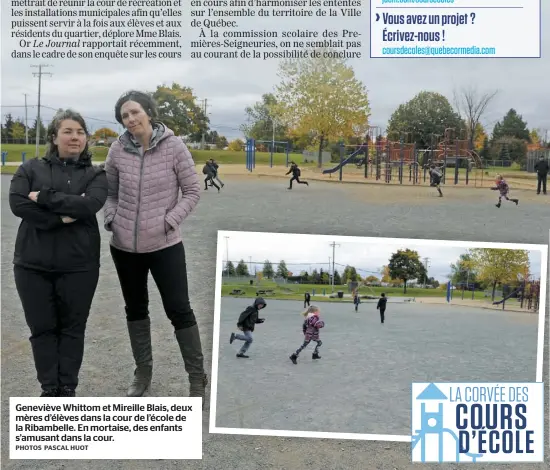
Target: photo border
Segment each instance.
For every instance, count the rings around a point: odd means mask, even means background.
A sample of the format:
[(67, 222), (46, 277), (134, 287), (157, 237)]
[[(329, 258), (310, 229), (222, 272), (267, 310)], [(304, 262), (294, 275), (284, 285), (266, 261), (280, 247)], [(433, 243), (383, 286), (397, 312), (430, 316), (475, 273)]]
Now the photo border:
[(320, 234), (311, 234), (284, 232), (230, 231), (218, 230), (217, 237), (214, 314), (211, 381), (209, 427), (209, 433), (214, 434), (248, 435), (282, 437), (315, 438), (349, 440), (383, 441), (390, 442), (411, 442), (411, 436), (405, 435), (322, 432), (275, 430), (243, 428), (225, 428), (216, 426), (219, 350), (219, 338), (221, 314), (221, 295), (223, 264), (223, 238), (242, 233), (255, 234), (261, 239), (261, 235), (270, 234), (291, 235), (299, 237), (318, 237), (325, 238), (330, 242), (342, 242), (349, 243), (385, 241), (389, 244), (397, 244), (408, 243), (416, 245), (433, 246), (446, 246), (470, 248), (521, 249), (541, 252), (541, 284), (539, 304), (539, 317), (537, 339), (536, 376), (534, 382), (543, 382), (543, 370), (546, 300), (546, 290), (541, 287), (547, 285), (548, 245), (539, 244), (503, 243), (403, 238), (339, 236)]

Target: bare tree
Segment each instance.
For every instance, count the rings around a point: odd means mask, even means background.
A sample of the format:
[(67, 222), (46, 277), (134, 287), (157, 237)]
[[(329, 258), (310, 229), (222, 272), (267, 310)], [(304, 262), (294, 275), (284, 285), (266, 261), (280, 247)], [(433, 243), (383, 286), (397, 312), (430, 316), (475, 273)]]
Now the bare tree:
[(473, 86), (453, 91), (455, 106), (462, 119), (465, 120), (468, 136), (469, 148), (474, 150), (475, 135), (476, 129), (489, 104), (497, 94), (498, 90), (491, 92), (481, 93)]

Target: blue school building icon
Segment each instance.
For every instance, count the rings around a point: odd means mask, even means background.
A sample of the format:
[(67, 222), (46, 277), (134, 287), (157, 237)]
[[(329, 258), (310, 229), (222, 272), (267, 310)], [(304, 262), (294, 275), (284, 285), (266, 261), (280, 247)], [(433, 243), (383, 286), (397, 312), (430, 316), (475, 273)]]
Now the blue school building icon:
[[(444, 402), (450, 400), (435, 384), (431, 383), (417, 396), (413, 398), (413, 413), (420, 408), (420, 429), (413, 430), (411, 443), (412, 461), (426, 462), (426, 451), (427, 439), (431, 437), (436, 437), (438, 444), (438, 462), (451, 461), (445, 455), (445, 448), (444, 444), (446, 435), (452, 437), (455, 442), (454, 456), (455, 462), (460, 462), (460, 455), (470, 457), (472, 462), (476, 462), (478, 458), (483, 456), (483, 454), (469, 453), (460, 454), (459, 438), (455, 431), (444, 426)], [(420, 460), (415, 460), (414, 451), (418, 444), (420, 447)], [(426, 409), (428, 404), (431, 411)], [(437, 411), (432, 411), (437, 408)]]

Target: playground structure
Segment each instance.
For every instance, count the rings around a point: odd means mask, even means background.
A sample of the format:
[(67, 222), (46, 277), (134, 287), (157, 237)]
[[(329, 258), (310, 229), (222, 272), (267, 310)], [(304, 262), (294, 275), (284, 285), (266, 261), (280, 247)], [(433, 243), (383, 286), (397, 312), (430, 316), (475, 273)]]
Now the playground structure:
[[(369, 130), (364, 143), (356, 146), (350, 146), (340, 143), (340, 163), (332, 168), (324, 170), (323, 174), (331, 174), (339, 171), (339, 181), (343, 180), (343, 167), (349, 164), (355, 164), (357, 168), (364, 167), (364, 177), (391, 183), (393, 180), (402, 185), (408, 176), (408, 181), (413, 184), (418, 184), (429, 181), (428, 167), (432, 163), (442, 168), (443, 174), (442, 184), (447, 182), (447, 169), (454, 168), (453, 181), (455, 185), (459, 183), (461, 174), (463, 172), (465, 185), (469, 184), (473, 169), (483, 169), (482, 159), (475, 151), (470, 149), (469, 140), (457, 139), (453, 128), (446, 129), (443, 140), (439, 141), (439, 135), (431, 134), (431, 145), (425, 149), (417, 149), (415, 143), (408, 142), (411, 138), (411, 133), (401, 132), (399, 141), (392, 141), (383, 137), (380, 128), (372, 125)], [(355, 147), (351, 153), (347, 154), (347, 147)], [(464, 172), (459, 171), (464, 168)], [(483, 171), (481, 176), (483, 180)]]
[[(424, 148), (418, 148), (410, 132), (398, 132), (398, 141), (393, 141), (382, 135), (380, 127), (370, 126), (363, 142), (357, 145), (350, 145), (340, 142), (339, 147), (339, 162), (332, 167), (323, 169), (322, 174), (331, 177), (337, 173), (339, 182), (344, 179), (344, 167), (351, 165), (356, 170), (363, 169), (363, 177), (377, 182), (418, 185), (431, 183), (429, 168), (433, 164), (440, 168), (442, 175), (441, 184), (467, 185), (483, 187), (487, 174), (485, 170), (492, 163), (482, 159), (476, 151), (472, 149), (470, 141), (456, 135), (455, 128), (446, 128), (443, 135), (431, 134), (424, 140)], [(273, 156), (275, 144), (284, 145), (286, 152), (286, 167), (288, 167), (290, 147), (289, 142), (275, 141), (257, 141), (247, 138), (246, 147), (246, 168), (251, 172), (255, 169), (256, 153), (256, 143), (270, 143), (271, 154), (269, 167), (273, 167)], [(550, 150), (529, 151), (525, 170), (533, 172), (533, 167), (541, 155), (550, 161)]]
[[(8, 156), (8, 152), (6, 151), (2, 151), (1, 154), (1, 165), (4, 166), (6, 165), (7, 158)], [(23, 152), (25, 151), (21, 152), (21, 163), (24, 163), (26, 160), (26, 156), (27, 152)]]
[(246, 156), (246, 167), (251, 173), (255, 167), (256, 155), (256, 144), (270, 144), (270, 167), (273, 167), (273, 159), (275, 144), (280, 144), (284, 145), (285, 149), (286, 161), (286, 165), (288, 168), (289, 161), (290, 143), (287, 141), (272, 141), (256, 140), (251, 138), (247, 138), (245, 146)]
[(506, 302), (513, 298), (517, 299), (520, 304), (520, 308), (525, 308), (528, 310), (538, 312), (540, 301), (540, 280), (524, 280), (517, 289), (512, 289), (509, 293), (503, 292), (503, 298), (498, 301), (493, 301), (493, 305), (502, 305), (504, 311)]
[[(502, 297), (500, 300), (492, 300), (491, 303), (494, 307), (502, 305), (502, 310), (505, 310), (506, 303), (514, 300), (518, 302), (520, 308), (530, 311), (538, 312), (540, 301), (540, 280), (526, 279), (513, 289), (508, 286), (503, 286)], [(471, 293), (471, 300), (474, 300), (476, 290), (475, 283), (461, 283), (454, 285), (449, 281), (447, 284), (447, 302), (449, 302), (458, 296), (462, 300), (464, 300), (466, 292)], [(491, 296), (492, 291), (486, 291), (485, 296)]]

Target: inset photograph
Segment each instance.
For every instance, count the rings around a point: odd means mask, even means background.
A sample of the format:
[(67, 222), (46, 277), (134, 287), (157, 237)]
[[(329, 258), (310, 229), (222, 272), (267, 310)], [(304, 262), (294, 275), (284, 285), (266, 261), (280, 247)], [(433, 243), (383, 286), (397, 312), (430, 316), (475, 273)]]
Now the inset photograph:
[(413, 382), (523, 382), (542, 381), (543, 351), (548, 252), (546, 245), (533, 245), (271, 233), (219, 231), (218, 240), (210, 433), (217, 433), (398, 441), (411, 441), (411, 390)]

